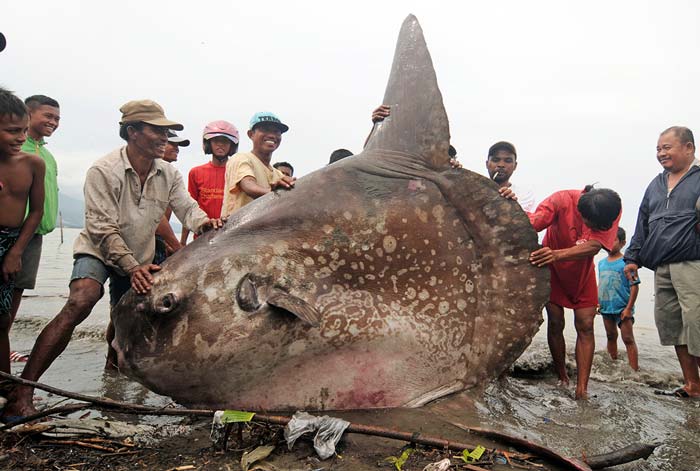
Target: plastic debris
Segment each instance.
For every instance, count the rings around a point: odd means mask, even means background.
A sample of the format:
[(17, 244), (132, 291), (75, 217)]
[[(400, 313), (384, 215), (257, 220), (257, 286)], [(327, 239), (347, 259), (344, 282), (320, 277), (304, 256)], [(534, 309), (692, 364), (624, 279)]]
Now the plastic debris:
[(275, 447), (270, 445), (260, 446), (249, 452), (245, 453), (242, 455), (240, 464), (243, 471), (248, 471), (252, 464), (265, 459), (271, 454)]
[(414, 451), (414, 448), (405, 448), (399, 457), (391, 456), (385, 459), (389, 462), (393, 464), (397, 471), (402, 471), (403, 466)]
[(220, 448), (224, 448), (228, 437), (227, 424), (238, 423), (246, 423), (251, 421), (255, 414), (256, 413), (233, 410), (217, 410), (214, 415), (210, 435), (211, 440)]
[(289, 450), (291, 450), (296, 440), (305, 433), (317, 431), (313, 441), (315, 451), (322, 460), (330, 457), (335, 454), (335, 448), (343, 433), (350, 423), (342, 419), (328, 416), (317, 417), (305, 412), (297, 411), (285, 427), (284, 432), (284, 437), (287, 442)]
[(446, 471), (450, 468), (451, 464), (451, 460), (448, 458), (441, 460), (441, 461), (429, 464), (424, 467), (423, 471)]
[(479, 445), (470, 453), (467, 449), (463, 450), (462, 455), (459, 456), (464, 462), (468, 463), (478, 461), (486, 450), (483, 446)]

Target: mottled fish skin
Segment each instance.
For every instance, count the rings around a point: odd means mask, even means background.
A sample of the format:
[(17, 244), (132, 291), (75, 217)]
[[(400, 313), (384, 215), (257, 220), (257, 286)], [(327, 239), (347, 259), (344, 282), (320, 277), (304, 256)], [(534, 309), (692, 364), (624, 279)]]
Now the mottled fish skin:
[[(322, 410), (417, 406), (450, 393), (485, 383), (499, 375), (524, 351), (542, 322), (541, 310), (548, 297), (548, 270), (532, 268), (527, 254), (537, 247), (537, 236), (517, 203), (501, 198), (494, 182), (466, 170), (449, 168), (448, 159), (449, 126), (418, 20), (410, 16), (403, 26), (384, 103), (393, 103), (391, 119), (377, 129), (364, 152), (301, 178), (293, 190), (268, 194), (235, 213), (222, 230), (207, 234), (169, 258), (155, 275), (153, 291), (144, 297), (129, 291), (112, 313), (121, 370), (153, 390), (188, 406), (258, 410)], [(410, 95), (415, 86), (425, 91), (419, 97)]]

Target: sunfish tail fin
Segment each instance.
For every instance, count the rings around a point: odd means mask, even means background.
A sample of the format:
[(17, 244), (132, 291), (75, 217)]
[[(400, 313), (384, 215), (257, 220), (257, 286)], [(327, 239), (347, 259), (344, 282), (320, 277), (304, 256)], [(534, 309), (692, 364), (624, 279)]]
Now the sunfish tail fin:
[(448, 149), (449, 145), (449, 124), (430, 55), (419, 22), (415, 16), (409, 15), (403, 23), (398, 39), (391, 72), (385, 94), (383, 104), (391, 106), (391, 116), (377, 125), (364, 150), (387, 150), (418, 156), (429, 166), (437, 169), (449, 165)]

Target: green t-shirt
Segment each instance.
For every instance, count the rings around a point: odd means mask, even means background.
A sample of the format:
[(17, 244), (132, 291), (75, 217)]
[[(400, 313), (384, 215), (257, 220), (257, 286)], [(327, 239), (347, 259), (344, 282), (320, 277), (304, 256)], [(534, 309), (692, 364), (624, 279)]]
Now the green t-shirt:
[(58, 210), (58, 195), (57, 172), (57, 165), (55, 160), (51, 153), (46, 149), (44, 140), (36, 141), (31, 136), (27, 136), (27, 139), (22, 147), (22, 151), (40, 156), (45, 163), (46, 170), (44, 184), (45, 188), (44, 209), (42, 218), (36, 232), (42, 235), (48, 234), (55, 229)]

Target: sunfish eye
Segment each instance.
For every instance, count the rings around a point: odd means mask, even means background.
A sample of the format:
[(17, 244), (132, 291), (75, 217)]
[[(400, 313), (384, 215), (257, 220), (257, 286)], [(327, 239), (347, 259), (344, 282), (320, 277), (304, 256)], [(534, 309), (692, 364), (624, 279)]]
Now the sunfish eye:
[(175, 309), (179, 303), (177, 296), (173, 293), (168, 293), (157, 299), (155, 307), (155, 312), (163, 314), (167, 314)]

